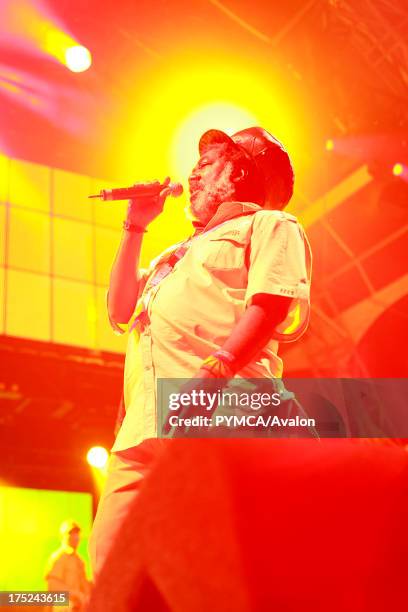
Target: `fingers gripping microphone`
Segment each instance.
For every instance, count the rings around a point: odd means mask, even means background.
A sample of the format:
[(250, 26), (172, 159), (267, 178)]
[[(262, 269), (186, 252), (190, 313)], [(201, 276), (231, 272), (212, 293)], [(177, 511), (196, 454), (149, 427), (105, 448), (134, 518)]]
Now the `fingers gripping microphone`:
[(171, 191), (170, 195), (177, 197), (181, 196), (183, 192), (183, 186), (179, 183), (169, 183), (167, 186), (162, 184), (158, 181), (148, 184), (144, 183), (136, 184), (127, 188), (105, 189), (101, 190), (99, 194), (87, 196), (90, 198), (98, 198), (105, 201), (122, 200), (131, 199), (139, 197), (153, 197), (158, 196), (163, 189), (167, 188)]

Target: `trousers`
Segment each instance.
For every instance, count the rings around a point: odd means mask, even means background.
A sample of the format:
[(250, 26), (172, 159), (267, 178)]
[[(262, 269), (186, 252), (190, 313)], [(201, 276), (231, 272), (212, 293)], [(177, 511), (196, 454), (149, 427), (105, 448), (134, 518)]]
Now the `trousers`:
[(111, 453), (108, 466), (106, 482), (98, 506), (89, 541), (89, 552), (93, 574), (97, 576), (103, 565), (127, 515), (129, 510), (139, 493), (145, 479), (166, 447), (168, 440), (158, 439), (147, 439), (138, 445), (125, 450)]

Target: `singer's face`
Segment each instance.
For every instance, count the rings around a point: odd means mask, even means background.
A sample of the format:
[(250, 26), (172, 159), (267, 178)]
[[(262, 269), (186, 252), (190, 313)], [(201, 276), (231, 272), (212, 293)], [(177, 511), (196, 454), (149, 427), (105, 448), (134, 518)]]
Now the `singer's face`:
[(213, 145), (201, 156), (197, 164), (194, 168), (189, 178), (190, 198), (190, 210), (194, 218), (205, 225), (212, 218), (221, 203), (232, 199), (235, 191), (234, 184), (231, 180), (233, 168), (232, 162), (228, 160), (225, 145)]

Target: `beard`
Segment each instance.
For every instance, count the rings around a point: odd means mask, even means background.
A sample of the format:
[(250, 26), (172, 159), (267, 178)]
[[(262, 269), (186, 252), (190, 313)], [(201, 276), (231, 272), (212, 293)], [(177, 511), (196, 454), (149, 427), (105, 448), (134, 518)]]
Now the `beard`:
[(217, 181), (209, 184), (205, 184), (196, 191), (193, 192), (190, 197), (190, 204), (189, 208), (194, 218), (205, 226), (215, 214), (220, 204), (233, 198), (235, 191), (235, 186), (230, 179), (233, 169), (232, 163), (228, 162), (225, 166)]

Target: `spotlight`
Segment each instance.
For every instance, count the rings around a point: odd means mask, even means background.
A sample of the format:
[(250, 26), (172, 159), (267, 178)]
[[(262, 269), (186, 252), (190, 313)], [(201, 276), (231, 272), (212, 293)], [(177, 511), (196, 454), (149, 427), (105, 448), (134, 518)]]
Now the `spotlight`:
[(332, 139), (328, 139), (327, 141), (326, 139), (325, 147), (326, 151), (333, 151), (334, 149), (334, 141)]
[(90, 449), (87, 454), (87, 460), (90, 465), (96, 468), (102, 469), (106, 466), (108, 459), (108, 453), (105, 447), (97, 446)]
[(404, 167), (402, 163), (395, 163), (393, 167), (392, 172), (394, 176), (400, 176), (402, 175), (404, 171)]
[(92, 58), (89, 50), (85, 47), (78, 45), (67, 48), (65, 52), (65, 61), (67, 66), (71, 71), (76, 72), (82, 72), (86, 70), (91, 66), (92, 62)]

